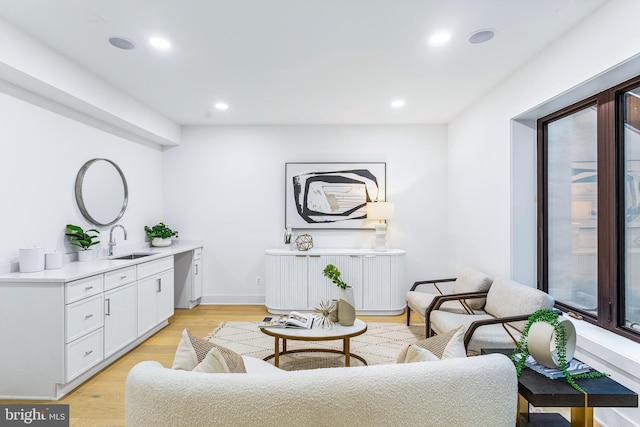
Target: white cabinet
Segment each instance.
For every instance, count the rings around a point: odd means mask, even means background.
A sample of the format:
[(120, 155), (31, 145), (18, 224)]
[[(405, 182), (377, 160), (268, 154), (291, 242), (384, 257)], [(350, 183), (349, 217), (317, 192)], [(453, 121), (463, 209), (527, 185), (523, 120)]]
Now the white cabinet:
[(136, 283), (132, 282), (104, 292), (104, 352), (105, 358), (110, 356), (136, 339), (138, 335), (137, 330)]
[(147, 263), (138, 265), (137, 302), (137, 328), (139, 336), (147, 332), (161, 322), (169, 318), (174, 312), (174, 280), (173, 257), (169, 257)]
[(199, 304), (202, 296), (202, 248), (196, 248), (195, 250), (181, 253), (174, 256), (174, 260), (175, 264), (174, 269), (175, 289), (174, 304), (175, 308), (183, 308), (190, 309)]
[(404, 277), (404, 250), (392, 250), (385, 252), (376, 252), (369, 250), (344, 250), (316, 249), (306, 252), (273, 249), (266, 252), (265, 303), (269, 312), (278, 314), (287, 313), (292, 310), (312, 310), (319, 302), (338, 298), (338, 287), (321, 273), (328, 264), (333, 264), (340, 270), (342, 279), (353, 288), (356, 307), (359, 314), (382, 315), (400, 314), (404, 310), (405, 304), (404, 295), (407, 289)]

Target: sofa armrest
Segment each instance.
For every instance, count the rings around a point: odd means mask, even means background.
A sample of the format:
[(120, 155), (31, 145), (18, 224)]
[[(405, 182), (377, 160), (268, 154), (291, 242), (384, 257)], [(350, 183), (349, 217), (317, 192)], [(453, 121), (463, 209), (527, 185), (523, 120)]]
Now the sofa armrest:
[(528, 320), (530, 314), (526, 315), (522, 315), (506, 317), (502, 318), (498, 318), (479, 320), (472, 323), (469, 328), (465, 333), (464, 340), (464, 345), (466, 349), (473, 335), (478, 328), (482, 326), (494, 324), (504, 324), (517, 321), (521, 321)]
[(449, 301), (458, 301), (470, 299), (485, 298), (489, 292), (468, 292), (464, 293), (452, 294), (445, 295), (435, 296), (431, 303), (427, 308), (425, 313), (426, 335), (427, 338), (432, 335), (432, 331), (430, 322), (430, 318), (431, 312), (438, 309), (444, 302)]
[(444, 279), (436, 279), (428, 280), (416, 281), (412, 286), (409, 291), (415, 291), (415, 290), (419, 285), (424, 284), (434, 284), (448, 282), (452, 282), (456, 280), (456, 278), (446, 278)]

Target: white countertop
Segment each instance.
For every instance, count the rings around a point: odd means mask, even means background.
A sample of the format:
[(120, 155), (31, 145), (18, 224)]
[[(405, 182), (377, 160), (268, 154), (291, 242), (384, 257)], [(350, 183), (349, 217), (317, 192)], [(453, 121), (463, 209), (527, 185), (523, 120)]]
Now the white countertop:
[[(77, 261), (64, 263), (62, 268), (29, 273), (24, 273), (16, 272), (12, 273), (0, 274), (0, 286), (4, 283), (31, 282), (40, 282), (61, 283), (80, 279), (94, 275), (103, 273), (121, 268), (130, 266), (189, 251), (203, 247), (202, 241), (178, 241), (173, 242), (169, 247), (149, 247), (133, 251), (133, 253), (153, 253), (153, 255), (143, 257), (131, 260), (121, 260), (106, 258), (97, 259), (92, 261), (82, 262)], [(118, 253), (112, 258), (125, 255), (129, 253)]]

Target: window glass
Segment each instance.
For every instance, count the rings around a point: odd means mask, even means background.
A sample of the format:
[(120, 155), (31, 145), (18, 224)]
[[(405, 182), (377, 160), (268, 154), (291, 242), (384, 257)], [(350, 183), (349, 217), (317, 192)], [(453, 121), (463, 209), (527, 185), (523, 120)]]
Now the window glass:
[(597, 314), (597, 249), (598, 245), (597, 204), (597, 107), (591, 106), (547, 124), (547, 200), (548, 248), (548, 292), (558, 301), (589, 313)]
[(640, 330), (640, 87), (627, 92), (623, 94), (624, 106), (624, 133), (623, 137), (624, 149), (624, 195), (625, 217), (624, 231), (625, 241), (625, 252), (624, 257), (625, 261), (624, 308), (624, 323), (626, 327)]

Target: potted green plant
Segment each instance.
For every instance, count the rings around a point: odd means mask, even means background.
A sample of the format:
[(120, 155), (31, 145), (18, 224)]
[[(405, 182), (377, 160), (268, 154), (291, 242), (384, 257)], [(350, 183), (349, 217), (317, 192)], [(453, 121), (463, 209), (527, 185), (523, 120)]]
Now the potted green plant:
[(171, 238), (175, 236), (175, 237), (179, 237), (178, 232), (173, 230), (166, 225), (162, 222), (161, 222), (151, 227), (145, 225), (144, 229), (148, 237), (150, 238), (152, 246), (167, 246), (171, 245)]
[(354, 324), (356, 316), (355, 307), (355, 301), (353, 292), (353, 288), (341, 279), (341, 273), (338, 268), (331, 264), (328, 264), (323, 271), (323, 275), (331, 280), (335, 284), (337, 285), (340, 290), (340, 295), (338, 303), (338, 322), (344, 326), (350, 326)]
[(568, 358), (567, 351), (568, 336), (565, 321), (561, 320), (558, 313), (550, 309), (540, 309), (529, 316), (527, 323), (523, 329), (520, 339), (511, 357), (511, 359), (515, 362), (517, 375), (520, 376), (522, 370), (525, 366), (526, 359), (531, 353), (531, 349), (529, 343), (530, 332), (536, 323), (541, 322), (548, 324), (553, 328), (552, 340), (554, 338), (555, 349), (553, 352), (553, 364), (560, 368), (567, 382), (575, 389), (583, 393), (586, 393), (575, 381), (575, 379), (586, 378), (593, 378), (606, 376), (606, 374), (595, 371), (585, 373), (575, 374), (568, 372), (567, 367), (567, 363), (573, 356), (573, 347)]
[(66, 225), (65, 235), (69, 237), (71, 244), (79, 247), (78, 256), (79, 261), (87, 261), (93, 258), (93, 253), (90, 251), (91, 247), (100, 243), (97, 239), (100, 232), (96, 229), (83, 230), (81, 227), (71, 224)]

